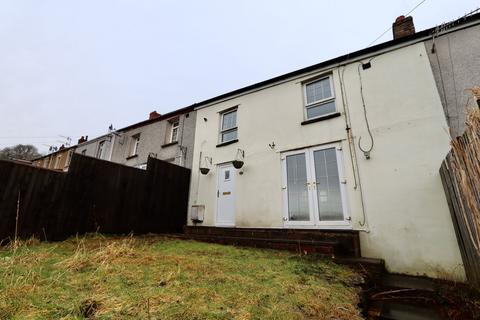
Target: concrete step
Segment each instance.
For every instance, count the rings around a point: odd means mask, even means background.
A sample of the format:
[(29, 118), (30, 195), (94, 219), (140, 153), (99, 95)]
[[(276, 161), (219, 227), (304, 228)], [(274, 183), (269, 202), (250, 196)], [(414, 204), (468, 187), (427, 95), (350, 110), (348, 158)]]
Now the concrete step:
[(382, 285), (387, 288), (410, 289), (414, 289), (433, 292), (435, 288), (435, 284), (433, 279), (422, 277), (417, 277), (405, 275), (393, 274), (386, 274), (382, 280)]

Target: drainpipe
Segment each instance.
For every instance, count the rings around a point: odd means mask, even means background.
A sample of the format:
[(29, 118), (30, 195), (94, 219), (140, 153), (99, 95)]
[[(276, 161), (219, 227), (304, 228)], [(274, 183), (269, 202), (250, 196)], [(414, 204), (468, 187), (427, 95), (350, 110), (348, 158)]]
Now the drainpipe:
[[(360, 223), (360, 227), (355, 230), (362, 231), (368, 233), (370, 232), (367, 215), (366, 213), (365, 202), (362, 185), (361, 183), (360, 172), (356, 150), (354, 142), (354, 136), (352, 130), (351, 118), (348, 106), (347, 98), (347, 94), (345, 86), (344, 76), (344, 72), (347, 66), (346, 64), (337, 68), (341, 89), (342, 99), (343, 108), (345, 113), (345, 122), (347, 138), (347, 142), (349, 147), (350, 158), (352, 167), (355, 184), (354, 189), (359, 191), (361, 204), (361, 209), (363, 217), (363, 221), (364, 222)], [(340, 67), (343, 67), (342, 72), (340, 72)]]

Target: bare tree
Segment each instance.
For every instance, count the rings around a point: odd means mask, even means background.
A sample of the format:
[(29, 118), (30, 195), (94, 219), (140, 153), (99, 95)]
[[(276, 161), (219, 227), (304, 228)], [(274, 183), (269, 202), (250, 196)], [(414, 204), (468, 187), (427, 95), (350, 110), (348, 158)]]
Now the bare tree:
[(27, 145), (19, 144), (14, 146), (5, 148), (0, 150), (0, 159), (5, 160), (13, 159), (30, 160), (34, 159), (41, 156), (36, 147), (32, 145)]

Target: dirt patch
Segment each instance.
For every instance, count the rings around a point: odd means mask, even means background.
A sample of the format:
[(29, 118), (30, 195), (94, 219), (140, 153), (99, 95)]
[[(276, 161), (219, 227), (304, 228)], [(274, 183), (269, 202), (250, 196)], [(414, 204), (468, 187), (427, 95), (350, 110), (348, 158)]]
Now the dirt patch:
[(80, 307), (80, 312), (83, 317), (89, 319), (93, 318), (99, 307), (99, 303), (98, 302), (94, 300), (89, 299), (84, 301), (83, 301)]

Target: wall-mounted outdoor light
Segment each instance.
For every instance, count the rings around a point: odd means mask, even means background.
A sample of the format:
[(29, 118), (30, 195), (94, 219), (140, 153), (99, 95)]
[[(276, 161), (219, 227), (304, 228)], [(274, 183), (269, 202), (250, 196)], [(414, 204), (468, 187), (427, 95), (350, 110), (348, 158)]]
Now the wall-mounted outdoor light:
[(239, 169), (243, 167), (244, 163), (244, 150), (240, 149), (237, 149), (237, 153), (235, 158), (236, 159), (232, 161), (233, 166), (237, 169)]
[(207, 156), (205, 156), (203, 162), (202, 164), (201, 162), (200, 170), (201, 174), (206, 175), (210, 170), (211, 165), (212, 167), (212, 158)]

